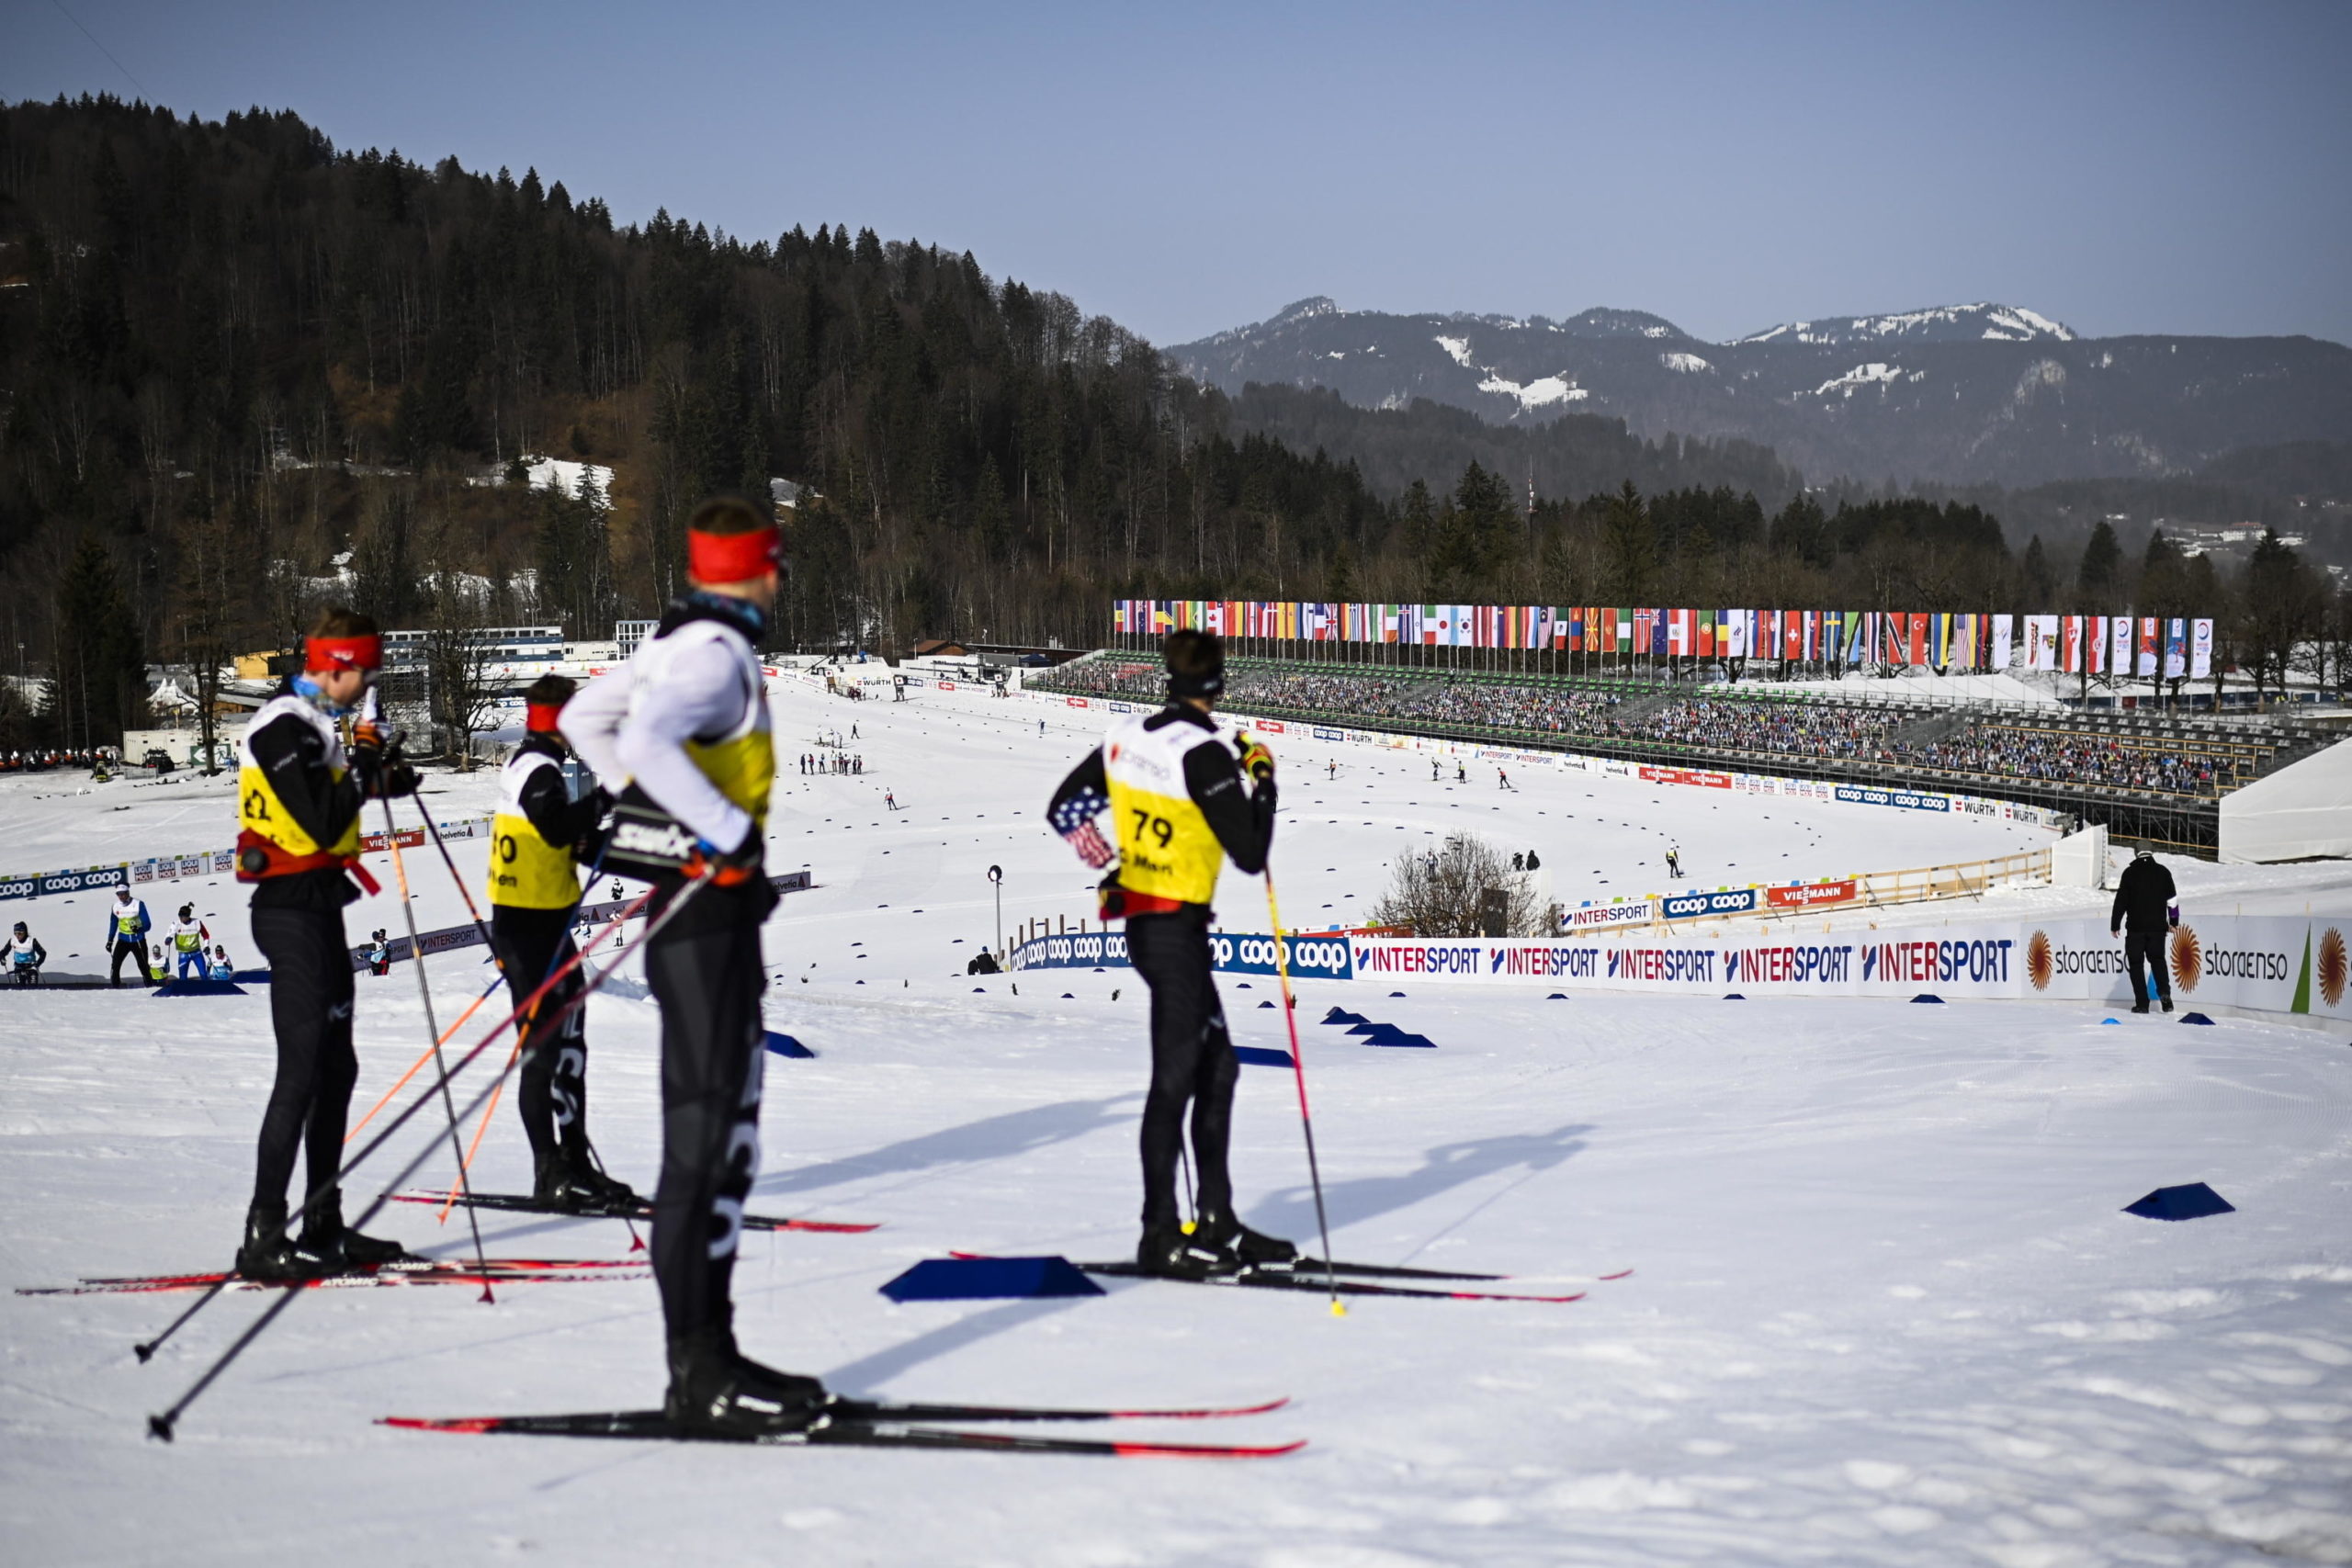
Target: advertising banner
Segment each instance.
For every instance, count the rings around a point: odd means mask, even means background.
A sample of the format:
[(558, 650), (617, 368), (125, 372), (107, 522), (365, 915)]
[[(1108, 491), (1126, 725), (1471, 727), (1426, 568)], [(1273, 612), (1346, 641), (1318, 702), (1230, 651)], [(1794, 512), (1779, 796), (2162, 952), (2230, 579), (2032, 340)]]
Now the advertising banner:
[(1660, 918), (1670, 920), (1724, 916), (1752, 911), (1758, 907), (1758, 889), (1751, 887), (1720, 889), (1709, 892), (1695, 891), (1661, 897), (1657, 901)]
[[(1047, 935), (1016, 945), (1011, 958), (1011, 969), (1131, 967), (1125, 932), (1105, 930)], [(1346, 934), (1292, 934), (1283, 938), (1283, 955), (1293, 979), (1346, 979), (1353, 977), (1351, 944)], [(1212, 931), (1208, 935), (1214, 969), (1229, 973), (1272, 976), (1277, 973), (1274, 940), (1268, 934)]]
[(1857, 883), (1851, 879), (1834, 882), (1763, 888), (1766, 906), (1774, 908), (1807, 908), (1851, 902), (1857, 897)]
[(1886, 806), (1907, 809), (1949, 812), (1951, 808), (1951, 797), (1943, 795), (1870, 786), (1837, 785), (1836, 799), (1845, 803)]
[(1649, 898), (1640, 898), (1607, 904), (1588, 904), (1574, 909), (1563, 910), (1560, 917), (1561, 929), (1565, 931), (1589, 931), (1650, 924), (1656, 919), (1654, 904)]
[[(1544, 981), (1658, 994), (1909, 998), (1924, 992), (1949, 1000), (1970, 998), (2075, 1000), (2105, 1010), (2131, 1005), (2123, 943), (2098, 919), (2053, 921), (1976, 922), (1900, 931), (1838, 932), (1809, 941), (1702, 942), (1686, 937), (1629, 938), (1614, 943), (1521, 939), (1351, 939), (1353, 974), (1362, 978), (1413, 978), (1457, 983)], [(2185, 1012), (2206, 1005), (2352, 1021), (2352, 916), (2222, 917), (2187, 922), (2169, 935), (2165, 958), (2177, 1006)]]

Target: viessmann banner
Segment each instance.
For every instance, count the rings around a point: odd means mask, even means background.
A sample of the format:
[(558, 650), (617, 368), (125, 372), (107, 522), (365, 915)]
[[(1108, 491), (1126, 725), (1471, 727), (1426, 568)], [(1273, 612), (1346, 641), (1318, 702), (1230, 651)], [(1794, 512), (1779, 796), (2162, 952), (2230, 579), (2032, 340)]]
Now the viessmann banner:
[[(1664, 936), (1653, 941), (1554, 942), (1538, 939), (1352, 939), (1350, 968), (1356, 978), (1479, 984), (1536, 982), (1644, 993), (1713, 996), (1848, 996), (2077, 999), (2128, 1007), (2132, 997), (2121, 944), (2100, 920), (2068, 920), (1924, 928), (1905, 931), (1837, 933), (1812, 942), (1704, 942)], [(2351, 915), (2311, 917), (2222, 917), (2188, 922), (2170, 935), (2166, 955), (2176, 999), (2184, 1009), (2209, 1004), (2352, 1020)]]

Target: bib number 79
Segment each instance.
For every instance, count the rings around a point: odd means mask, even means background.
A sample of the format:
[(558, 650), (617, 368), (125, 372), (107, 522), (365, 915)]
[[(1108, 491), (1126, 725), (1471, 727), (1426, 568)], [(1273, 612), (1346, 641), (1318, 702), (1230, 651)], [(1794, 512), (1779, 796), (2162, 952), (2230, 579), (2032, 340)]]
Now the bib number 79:
[(1142, 808), (1130, 808), (1135, 820), (1131, 838), (1140, 845), (1148, 838), (1156, 840), (1159, 847), (1166, 848), (1171, 842), (1174, 829), (1170, 822)]

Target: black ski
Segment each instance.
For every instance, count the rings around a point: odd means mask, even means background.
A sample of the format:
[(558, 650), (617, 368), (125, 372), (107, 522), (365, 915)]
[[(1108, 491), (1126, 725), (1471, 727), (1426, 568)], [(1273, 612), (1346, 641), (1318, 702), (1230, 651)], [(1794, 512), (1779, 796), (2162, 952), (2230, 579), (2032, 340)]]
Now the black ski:
[[(476, 1208), (577, 1218), (621, 1218), (650, 1222), (653, 1216), (650, 1202), (641, 1201), (632, 1205), (568, 1208), (542, 1203), (526, 1195), (476, 1192), (468, 1197), (461, 1195), (454, 1199), (457, 1203)], [(845, 1223), (744, 1214), (740, 1221), (742, 1228), (754, 1230), (861, 1234), (879, 1228), (878, 1223)], [(417, 1192), (394, 1194), (395, 1201), (408, 1203), (442, 1205), (453, 1201), (447, 1193)]]
[(1249, 1269), (1204, 1276), (1197, 1279), (1147, 1272), (1133, 1261), (1079, 1262), (1075, 1266), (1089, 1274), (1230, 1287), (1295, 1291), (1348, 1295), (1555, 1303), (1582, 1301), (1585, 1292), (1559, 1294), (1518, 1293), (1388, 1285), (1342, 1276), (1332, 1281), (1322, 1275)]
[(447, 1418), (385, 1417), (379, 1424), (407, 1429), (477, 1435), (486, 1434), (650, 1440), (729, 1442), (752, 1446), (838, 1446), (1004, 1451), (1111, 1457), (1159, 1457), (1212, 1459), (1271, 1458), (1305, 1447), (1305, 1439), (1279, 1445), (1228, 1445), (1071, 1438), (953, 1429), (882, 1420), (845, 1420), (834, 1416), (805, 1430), (742, 1438), (723, 1438), (679, 1427), (658, 1410), (558, 1415)]
[[(1328, 1266), (1322, 1259), (1302, 1257), (1292, 1260), (1255, 1265), (1255, 1271), (1272, 1274), (1314, 1274), (1318, 1277), (1331, 1272), (1342, 1277), (1387, 1278), (1492, 1282), (1510, 1279), (1509, 1275), (1447, 1271), (1385, 1265), (1341, 1262)], [(991, 1255), (955, 1250), (949, 1256), (960, 1259), (982, 1259)], [(1093, 1265), (1080, 1264), (1080, 1269), (1093, 1270)]]

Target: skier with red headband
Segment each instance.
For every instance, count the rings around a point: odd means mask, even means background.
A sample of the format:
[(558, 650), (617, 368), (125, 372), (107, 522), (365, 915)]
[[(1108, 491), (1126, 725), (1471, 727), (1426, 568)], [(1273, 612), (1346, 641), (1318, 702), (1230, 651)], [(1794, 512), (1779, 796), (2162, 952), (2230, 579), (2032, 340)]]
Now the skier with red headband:
[[(381, 639), (374, 620), (341, 607), (325, 611), (306, 639), (304, 668), (256, 712), (239, 747), (238, 881), (254, 885), (250, 927), (271, 968), (271, 1013), (277, 1048), (277, 1073), (259, 1135), (255, 1180), (236, 1270), (250, 1279), (305, 1279), (401, 1258), (402, 1247), (346, 1228), (336, 1179), (356, 1065), (353, 1045), (354, 973), (341, 911), (365, 891), (379, 890), (359, 862), (359, 812), (366, 798), (412, 794), (417, 782), (410, 766), (390, 755), (378, 727), (359, 716), (360, 704), (381, 664)], [(298, 1148), (307, 1156), (306, 1215), (299, 1239), (287, 1237), (287, 1192)]]
[(829, 1395), (817, 1379), (773, 1370), (741, 1355), (732, 1329), (731, 1278), (744, 1203), (757, 1172), (763, 1035), (760, 999), (765, 978), (759, 930), (777, 898), (763, 872), (764, 825), (774, 777), (773, 731), (757, 651), (781, 574), (783, 538), (766, 505), (755, 499), (725, 495), (703, 502), (688, 520), (689, 592), (673, 602), (626, 666), (590, 682), (561, 713), (561, 733), (617, 795), (603, 868), (652, 882), (656, 915), (683, 895), (692, 897), (645, 945), (645, 974), (662, 1013), (662, 1165), (653, 1207), (652, 1260), (668, 1337), (668, 1419), (691, 1431), (741, 1438), (803, 1430), (821, 1416)]
[[(559, 716), (577, 689), (569, 678), (548, 674), (526, 690), (526, 736), (503, 768), (489, 867), (492, 942), (512, 994), (518, 1006), (577, 952), (569, 928), (580, 894), (579, 862), (594, 858), (600, 840), (598, 823), (611, 802), (602, 788), (571, 801), (561, 770), (569, 750), (559, 728)], [(522, 1042), (517, 1105), (534, 1157), (536, 1202), (564, 1212), (637, 1212), (637, 1193), (601, 1172), (586, 1134), (584, 1010), (569, 1005), (584, 982), (575, 965), (537, 1004)]]

